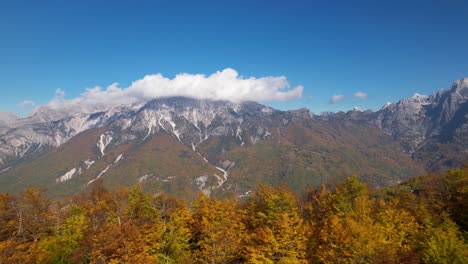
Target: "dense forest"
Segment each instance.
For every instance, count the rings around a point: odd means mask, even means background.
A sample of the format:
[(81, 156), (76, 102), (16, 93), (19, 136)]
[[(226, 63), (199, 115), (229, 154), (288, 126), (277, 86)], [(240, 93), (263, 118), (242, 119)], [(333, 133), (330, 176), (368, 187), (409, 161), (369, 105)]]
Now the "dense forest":
[(468, 167), (439, 174), (425, 175), (387, 189), (371, 190), (354, 176), (339, 185), (307, 189), (299, 197), (283, 187), (260, 186), (248, 197), (240, 197), (229, 199), (215, 199), (201, 194), (193, 201), (189, 202), (160, 193), (156, 194), (144, 192), (140, 186), (124, 187), (111, 192), (98, 183), (88, 192), (54, 202), (47, 198), (43, 189), (30, 188), (18, 194), (0, 194), (0, 263), (468, 263), (467, 233), (468, 229)]

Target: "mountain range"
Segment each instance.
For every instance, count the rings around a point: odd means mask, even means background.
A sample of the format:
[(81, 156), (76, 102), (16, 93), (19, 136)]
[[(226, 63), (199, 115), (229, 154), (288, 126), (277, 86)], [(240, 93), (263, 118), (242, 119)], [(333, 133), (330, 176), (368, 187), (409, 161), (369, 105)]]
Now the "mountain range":
[(388, 103), (378, 111), (362, 111), (358, 109), (346, 112), (314, 114), (306, 109), (282, 111), (254, 102), (237, 103), (225, 101), (202, 100), (182, 97), (159, 98), (142, 103), (109, 107), (99, 106), (89, 108), (57, 109), (46, 105), (36, 108), (29, 117), (20, 119), (10, 113), (0, 112), (0, 192), (13, 192), (29, 186), (46, 186), (51, 196), (56, 197), (77, 193), (91, 186), (100, 178), (110, 189), (139, 182), (146, 190), (166, 192), (191, 199), (199, 191), (220, 197), (236, 195), (241, 197), (247, 195), (260, 183), (283, 184), (298, 192), (306, 186), (338, 182), (353, 174), (376, 188), (393, 185), (427, 171), (439, 171), (461, 166), (468, 158), (468, 78), (456, 81), (448, 88), (427, 96), (417, 94), (395, 103)]

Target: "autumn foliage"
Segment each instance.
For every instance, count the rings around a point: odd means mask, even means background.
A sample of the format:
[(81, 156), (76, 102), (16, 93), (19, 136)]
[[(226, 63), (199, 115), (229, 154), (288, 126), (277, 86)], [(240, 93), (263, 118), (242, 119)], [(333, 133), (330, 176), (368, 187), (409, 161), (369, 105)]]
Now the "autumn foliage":
[(385, 190), (369, 190), (365, 184), (352, 177), (337, 186), (322, 186), (318, 188), (308, 188), (300, 197), (282, 188), (260, 185), (249, 198), (215, 199), (201, 194), (191, 203), (162, 194), (145, 193), (139, 185), (110, 192), (97, 183), (90, 192), (53, 202), (47, 198), (43, 189), (31, 188), (15, 195), (0, 193), (0, 263), (281, 263), (468, 263), (467, 235), (468, 211), (468, 169), (460, 169), (437, 175), (427, 175)]

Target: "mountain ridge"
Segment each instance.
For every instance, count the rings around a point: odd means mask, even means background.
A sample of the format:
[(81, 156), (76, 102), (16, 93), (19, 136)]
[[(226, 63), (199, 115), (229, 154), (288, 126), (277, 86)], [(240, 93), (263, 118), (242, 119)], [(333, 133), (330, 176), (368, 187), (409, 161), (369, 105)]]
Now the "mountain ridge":
[[(179, 192), (183, 189), (188, 193), (199, 190), (217, 195), (225, 193), (240, 194), (247, 192), (262, 181), (274, 183), (284, 182), (297, 188), (305, 184), (318, 184), (336, 180), (346, 173), (357, 174), (375, 187), (391, 185), (422, 172), (423, 164), (426, 169), (437, 171), (447, 167), (458, 166), (463, 162), (463, 155), (458, 157), (454, 154), (467, 151), (467, 114), (468, 78), (457, 81), (448, 89), (439, 91), (430, 96), (417, 95), (386, 106), (378, 111), (353, 111), (315, 115), (307, 109), (281, 111), (253, 102), (238, 103), (178, 97), (160, 98), (144, 103), (112, 107), (107, 110), (89, 114), (78, 113), (52, 122), (38, 116), (18, 121), (0, 134), (0, 180), (5, 191), (17, 189), (29, 182), (25, 174), (32, 173), (37, 180), (32, 181), (56, 189), (59, 184), (76, 181), (68, 188), (77, 190), (103, 175), (114, 175), (116, 183), (130, 184), (144, 178), (153, 188)], [(54, 154), (60, 148), (69, 149), (69, 154), (84, 148), (88, 149), (87, 156), (77, 160)], [(167, 150), (166, 156), (145, 146), (154, 140), (165, 146), (167, 141), (176, 151)], [(38, 159), (55, 159), (63, 164), (63, 168), (49, 169), (42, 166)], [(77, 137), (87, 137), (92, 134), (94, 138), (82, 139), (89, 143), (80, 147), (67, 142)], [(181, 175), (180, 171), (199, 171), (196, 175)], [(133, 166), (125, 162), (127, 158), (142, 166)], [(390, 167), (401, 161), (402, 167), (397, 169)], [(146, 169), (153, 163), (159, 164), (151, 170)], [(180, 181), (168, 187), (166, 183), (171, 181)], [(188, 161), (190, 170), (182, 170)], [(170, 166), (159, 162), (166, 159)], [(190, 187), (177, 189), (174, 185)], [(127, 171), (127, 179), (120, 171)], [(170, 162), (177, 159), (181, 165)], [(86, 131), (100, 131), (95, 134)], [(363, 135), (354, 135), (358, 131)]]

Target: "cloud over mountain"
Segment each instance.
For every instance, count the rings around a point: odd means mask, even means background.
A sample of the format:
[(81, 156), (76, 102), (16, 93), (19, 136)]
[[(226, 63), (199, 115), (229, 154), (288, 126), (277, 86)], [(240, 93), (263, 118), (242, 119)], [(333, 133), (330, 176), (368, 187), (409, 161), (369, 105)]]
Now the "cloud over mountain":
[(332, 96), (331, 95), (330, 102), (330, 103), (334, 104), (340, 101), (344, 100), (345, 96), (342, 94), (336, 94)]
[(355, 97), (361, 99), (366, 99), (367, 97), (367, 93), (359, 91), (355, 93), (354, 96)]
[(303, 86), (299, 86), (291, 88), (286, 76), (247, 77), (240, 76), (235, 69), (227, 68), (210, 75), (182, 73), (175, 76), (173, 79), (167, 78), (160, 74), (147, 75), (140, 79), (133, 82), (129, 87), (123, 88), (119, 87), (117, 82), (104, 89), (98, 86), (93, 88), (88, 88), (80, 97), (68, 100), (64, 100), (62, 89), (57, 89), (54, 99), (49, 102), (48, 106), (52, 108), (66, 108), (71, 105), (78, 105), (81, 107), (88, 108), (97, 105), (112, 105), (127, 104), (147, 101), (155, 98), (177, 96), (182, 96), (200, 99), (225, 100), (236, 102), (249, 101), (283, 101), (290, 100), (302, 97)]
[(29, 100), (25, 100), (21, 102), (16, 105), (21, 108), (26, 108), (34, 106), (36, 104), (33, 101)]

